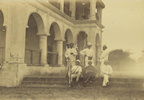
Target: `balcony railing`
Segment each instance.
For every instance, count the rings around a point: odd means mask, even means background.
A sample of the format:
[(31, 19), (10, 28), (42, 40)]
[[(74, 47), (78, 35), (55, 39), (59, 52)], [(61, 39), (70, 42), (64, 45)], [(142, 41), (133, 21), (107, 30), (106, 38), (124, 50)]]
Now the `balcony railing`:
[(41, 50), (37, 50), (27, 49), (25, 51), (25, 62), (28, 66), (33, 65), (40, 65), (41, 57)]
[(3, 64), (5, 59), (5, 48), (4, 47), (0, 47), (0, 64)]
[(89, 16), (90, 14), (84, 11), (83, 14), (80, 15), (79, 12), (76, 11), (75, 14), (75, 19), (78, 20), (88, 20), (89, 18)]
[[(67, 20), (75, 24), (81, 24), (94, 23), (98, 25), (99, 27), (104, 28), (104, 27), (101, 23), (100, 24), (98, 20), (95, 21), (91, 20), (93, 21), (89, 20), (84, 20), (80, 19), (79, 21), (78, 16), (78, 12), (75, 13), (75, 16), (76, 20), (75, 20), (69, 16), (66, 16), (68, 15), (62, 12), (51, 4), (50, 3), (46, 3), (38, 1), (40, 2), (38, 3), (40, 3), (44, 6), (48, 8), (54, 12), (52, 13), (55, 13), (62, 17), (63, 17), (64, 20)], [(29, 3), (33, 5), (33, 2), (29, 2)], [(47, 12), (47, 10), (45, 9), (41, 9), (43, 10)]]

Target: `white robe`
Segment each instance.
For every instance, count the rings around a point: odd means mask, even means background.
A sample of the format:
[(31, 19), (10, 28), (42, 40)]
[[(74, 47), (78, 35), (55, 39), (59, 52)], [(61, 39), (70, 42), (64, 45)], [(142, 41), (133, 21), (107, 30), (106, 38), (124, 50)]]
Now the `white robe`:
[(108, 61), (108, 57), (109, 53), (107, 49), (105, 50), (103, 50), (100, 57), (101, 66), (100, 67), (100, 75), (102, 75), (102, 67), (105, 66), (104, 63), (106, 61)]
[(107, 49), (105, 50), (103, 50), (100, 57), (101, 64), (103, 65), (105, 61), (108, 61), (108, 57), (109, 53)]
[[(65, 57), (68, 58), (69, 58), (69, 60), (72, 64), (73, 66), (75, 63), (77, 52), (75, 48), (68, 48), (65, 53)], [(71, 54), (72, 53), (74, 54)]]
[(109, 81), (109, 78), (113, 71), (112, 67), (109, 65), (100, 66), (103, 68), (101, 68), (103, 79), (104, 77), (103, 81), (102, 86), (106, 86)]
[[(89, 66), (88, 65), (88, 62), (90, 61), (92, 62), (92, 66), (94, 66), (93, 55), (94, 57), (94, 52), (92, 48), (88, 49), (90, 48), (87, 48), (81, 51), (80, 52), (81, 55), (86, 56), (85, 59), (85, 67)], [(92, 57), (92, 59), (90, 60), (88, 58), (88, 57)]]

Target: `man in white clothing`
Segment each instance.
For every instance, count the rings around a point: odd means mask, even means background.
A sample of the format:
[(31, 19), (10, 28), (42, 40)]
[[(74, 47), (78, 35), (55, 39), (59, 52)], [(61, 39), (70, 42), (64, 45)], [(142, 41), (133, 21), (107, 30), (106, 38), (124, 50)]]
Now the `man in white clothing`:
[(101, 64), (103, 65), (105, 61), (108, 61), (108, 53), (109, 55), (107, 48), (107, 46), (105, 44), (103, 47), (103, 50), (100, 57)]
[(84, 56), (85, 56), (85, 67), (88, 66), (88, 62), (91, 61), (92, 62), (92, 66), (94, 66), (93, 58), (94, 54), (94, 52), (92, 48), (91, 49), (92, 45), (91, 42), (88, 42), (87, 44), (87, 48), (82, 50), (81, 52), (80, 50), (80, 54)]
[(71, 74), (72, 66), (76, 65), (75, 64), (76, 57), (77, 53), (76, 49), (73, 47), (74, 45), (75, 44), (71, 43), (69, 45), (69, 49), (68, 47), (65, 53), (65, 56), (67, 61), (67, 65), (68, 71), (70, 77), (69, 78), (69, 87), (71, 87)]
[(103, 50), (99, 59), (100, 59), (101, 64), (100, 69), (100, 76), (102, 73), (101, 74), (102, 71), (101, 70), (102, 66), (105, 66), (104, 62), (107, 61), (108, 61), (108, 57), (109, 53), (108, 54), (107, 46), (105, 44), (103, 47)]
[[(73, 78), (76, 78), (76, 82), (79, 82), (79, 79), (81, 75), (82, 71), (82, 67), (80, 65), (80, 60), (76, 60), (76, 65), (72, 66), (71, 73), (68, 73), (68, 75), (71, 79), (71, 84), (73, 80)], [(70, 77), (70, 75), (71, 75), (71, 76)]]
[(109, 85), (109, 78), (111, 75), (113, 71), (112, 67), (108, 64), (108, 61), (105, 61), (104, 64), (104, 66), (100, 66), (103, 68), (101, 68), (103, 79), (102, 87), (103, 85), (104, 87)]
[(73, 47), (74, 45), (75, 44), (71, 43), (70, 42), (69, 47), (66, 51), (65, 54), (65, 56), (68, 62), (69, 60), (70, 64), (71, 65), (73, 65), (71, 66), (75, 65), (75, 63), (77, 52), (76, 48)]

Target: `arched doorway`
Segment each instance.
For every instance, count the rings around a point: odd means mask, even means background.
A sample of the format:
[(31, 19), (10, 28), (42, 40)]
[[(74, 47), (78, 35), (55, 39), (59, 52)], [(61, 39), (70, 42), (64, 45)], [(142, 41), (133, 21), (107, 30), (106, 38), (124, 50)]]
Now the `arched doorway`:
[(77, 37), (77, 42), (78, 50), (78, 54), (77, 59), (80, 59), (82, 66), (84, 66), (84, 57), (80, 55), (80, 51), (84, 49), (87, 45), (87, 37), (88, 37), (86, 33), (83, 31), (79, 32), (79, 33)]
[(35, 13), (32, 13), (29, 18), (28, 23), (28, 28), (26, 30), (26, 38), (25, 42), (26, 40), (25, 47), (25, 63), (28, 65), (40, 65), (41, 61), (41, 55), (40, 44), (39, 46), (40, 42), (40, 35), (39, 37), (38, 33), (42, 33), (43, 32), (43, 28), (44, 28), (42, 19), (39, 14)]
[(57, 46), (58, 46), (57, 42), (58, 40), (62, 40), (61, 37), (60, 29), (57, 23), (53, 22), (55, 23), (52, 23), (50, 27), (50, 31), (48, 32), (50, 32), (50, 36), (48, 36), (47, 43), (47, 48), (48, 46), (47, 51), (48, 51), (47, 62), (50, 66), (57, 66), (58, 64), (58, 59), (59, 53), (57, 49), (58, 49)]
[(70, 29), (67, 29), (65, 33), (65, 41), (63, 43), (63, 63), (66, 67), (66, 60), (65, 55), (66, 49), (66, 45), (70, 43), (73, 43), (73, 37), (72, 33)]
[(98, 34), (96, 36), (95, 44), (96, 50), (95, 57), (95, 61), (96, 65), (99, 65), (99, 59), (101, 51), (101, 47), (100, 38)]
[(3, 25), (4, 21), (4, 17), (2, 12), (0, 9), (0, 64), (4, 63), (5, 57), (5, 48), (6, 34), (6, 30), (4, 26)]

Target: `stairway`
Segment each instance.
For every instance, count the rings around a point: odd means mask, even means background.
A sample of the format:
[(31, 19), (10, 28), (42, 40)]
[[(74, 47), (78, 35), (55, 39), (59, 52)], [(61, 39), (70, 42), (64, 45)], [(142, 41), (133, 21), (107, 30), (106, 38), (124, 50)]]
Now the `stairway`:
[[(68, 87), (68, 81), (66, 79), (64, 74), (62, 75), (36, 75), (26, 76), (23, 80), (21, 85), (19, 86), (26, 87)], [(143, 79), (141, 78), (110, 78), (110, 86), (116, 87), (118, 88), (122, 87), (133, 88), (144, 88), (144, 77)], [(102, 82), (102, 78), (99, 78), (95, 80), (91, 83), (88, 83), (89, 88), (90, 87), (95, 86), (101, 86)], [(82, 86), (83, 82), (83, 78), (82, 80), (81, 78), (79, 84), (81, 84)]]
[(48, 75), (50, 76), (42, 75), (38, 75), (40, 76), (34, 75), (30, 75), (32, 76), (26, 76), (23, 80), (21, 85), (24, 86), (29, 86), (27, 87), (31, 86), (29, 87), (33, 86), (31, 87), (36, 86), (40, 87), (43, 86), (41, 87), (46, 86), (51, 86), (49, 87), (58, 86), (64, 86), (68, 84), (67, 80), (65, 79), (65, 75)]

